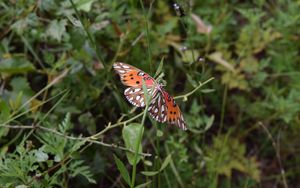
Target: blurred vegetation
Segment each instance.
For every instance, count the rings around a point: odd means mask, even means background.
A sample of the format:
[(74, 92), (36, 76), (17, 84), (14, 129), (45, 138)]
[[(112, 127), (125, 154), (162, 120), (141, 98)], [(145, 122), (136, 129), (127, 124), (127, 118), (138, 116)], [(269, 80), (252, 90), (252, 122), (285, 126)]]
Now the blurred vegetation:
[[(152, 187), (299, 187), (300, 167), (300, 22), (300, 0), (216, 1), (169, 1), (133, 0), (129, 1), (115, 0), (67, 0), (59, 1), (9, 0), (0, 2), (0, 71), (1, 75), (0, 94), (0, 187)], [(184, 131), (169, 125), (157, 123), (146, 116), (142, 109), (135, 109), (128, 103), (123, 95), (124, 88), (112, 68), (112, 63), (120, 61), (136, 66), (153, 76), (162, 61), (166, 89), (171, 95), (178, 96), (176, 102), (180, 105), (189, 129)]]

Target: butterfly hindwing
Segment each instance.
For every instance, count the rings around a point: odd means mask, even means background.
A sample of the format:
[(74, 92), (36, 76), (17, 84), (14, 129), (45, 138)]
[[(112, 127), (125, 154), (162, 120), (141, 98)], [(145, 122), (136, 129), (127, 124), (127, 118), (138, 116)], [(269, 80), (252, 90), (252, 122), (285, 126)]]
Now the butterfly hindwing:
[(155, 96), (153, 97), (148, 109), (149, 114), (152, 118), (161, 123), (166, 122), (167, 118), (167, 108), (164, 97), (163, 96), (161, 92), (157, 92)]
[[(127, 87), (129, 88), (125, 89), (124, 94), (126, 98), (129, 102), (135, 106), (140, 107), (144, 107), (145, 105), (145, 97), (144, 92), (142, 88), (143, 87)], [(157, 90), (153, 88), (147, 88), (148, 92), (148, 95), (152, 96), (156, 95)]]
[(173, 124), (184, 130), (188, 129), (187, 128), (187, 127), (182, 114), (180, 110), (178, 105), (175, 102), (173, 98), (167, 92), (163, 91), (163, 93), (167, 108), (167, 121), (169, 124)]
[(143, 79), (147, 87), (149, 86), (149, 87), (153, 85), (155, 82), (155, 81), (151, 76), (137, 68), (127, 64), (119, 62), (117, 62), (113, 64), (113, 66), (115, 70), (120, 76), (122, 83), (127, 86), (134, 86), (132, 87), (142, 86), (142, 81)]

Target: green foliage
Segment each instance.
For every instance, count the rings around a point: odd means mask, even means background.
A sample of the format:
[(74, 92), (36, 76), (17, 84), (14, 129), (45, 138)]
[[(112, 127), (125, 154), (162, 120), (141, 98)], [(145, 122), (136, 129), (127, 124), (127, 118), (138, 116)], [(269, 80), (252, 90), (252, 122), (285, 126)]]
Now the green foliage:
[[(25, 136), (16, 148), (14, 152), (2, 155), (0, 162), (0, 187), (14, 187), (23, 185), (29, 187), (63, 186), (66, 182), (62, 181), (65, 174), (69, 174), (70, 178), (80, 175), (86, 178), (91, 183), (96, 183), (92, 176), (89, 166), (84, 165), (84, 161), (71, 157), (69, 157), (79, 151), (81, 147), (85, 142), (81, 141), (71, 142), (62, 137), (47, 133), (38, 133), (37, 137), (40, 142), (41, 146), (37, 148), (33, 145), (33, 140), (27, 140), (28, 135)], [(58, 128), (58, 131), (63, 134), (69, 129), (70, 123), (70, 116), (68, 113)], [(38, 181), (41, 177), (44, 181)], [(57, 169), (58, 167), (62, 168)]]
[(164, 170), (168, 165), (172, 159), (170, 154), (169, 154), (164, 161), (161, 166), (159, 170), (157, 171), (142, 171), (141, 173), (147, 176), (152, 176), (156, 175)]
[(124, 164), (119, 158), (114, 155), (114, 159), (118, 169), (126, 183), (130, 186), (131, 185), (130, 178), (131, 180), (129, 173)]
[[(141, 143), (139, 143), (139, 134), (143, 128), (143, 127), (141, 124), (137, 123), (133, 123), (123, 127), (122, 134), (123, 138), (126, 148), (127, 148), (132, 151), (135, 151), (139, 144), (139, 147), (138, 153), (140, 153), (142, 152), (142, 148)], [(129, 152), (127, 152), (126, 155), (129, 163), (132, 165), (134, 164), (134, 160), (135, 156), (133, 153)], [(138, 156), (136, 165), (140, 160), (141, 158), (142, 157)]]
[[(300, 71), (300, 29), (300, 1), (281, 0), (277, 1), (195, 1), (191, 3), (181, 0), (172, 2), (181, 7), (179, 11), (169, 1), (124, 1), (66, 0), (60, 1), (44, 0), (40, 1), (28, 0), (24, 1), (4, 1), (0, 3), (0, 187), (111, 187), (217, 187), (267, 187), (272, 184), (281, 187), (299, 187), (298, 178), (300, 174), (299, 155)], [(133, 109), (123, 96), (123, 88), (111, 65), (118, 60), (133, 65), (155, 77), (172, 96), (176, 96), (176, 102), (180, 107), (189, 130), (184, 132), (171, 125), (158, 123), (144, 116), (140, 109)]]
[(232, 171), (235, 169), (247, 174), (256, 181), (260, 181), (260, 173), (257, 162), (255, 157), (247, 158), (245, 156), (246, 149), (245, 145), (241, 144), (237, 139), (221, 135), (218, 137), (214, 138), (212, 146), (206, 149), (207, 151), (207, 160), (208, 172), (213, 173), (222, 174), (230, 178), (232, 177)]

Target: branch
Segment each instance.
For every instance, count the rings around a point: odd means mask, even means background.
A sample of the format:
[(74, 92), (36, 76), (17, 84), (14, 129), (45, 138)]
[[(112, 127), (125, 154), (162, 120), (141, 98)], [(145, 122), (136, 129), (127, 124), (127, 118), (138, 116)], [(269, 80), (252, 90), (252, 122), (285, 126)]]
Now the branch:
[[(3, 125), (0, 127), (4, 127), (12, 129), (40, 129), (46, 132), (49, 132), (62, 137), (66, 138), (70, 140), (77, 140), (84, 141), (95, 144), (100, 145), (107, 147), (120, 149), (126, 151), (133, 153), (135, 153), (135, 151), (124, 147), (123, 146), (119, 146), (115, 144), (109, 144), (102, 141), (93, 140), (92, 138), (88, 137), (77, 137), (66, 135), (53, 129), (38, 125)], [(149, 153), (140, 153), (138, 154), (146, 157), (150, 157), (152, 155)]]
[(199, 82), (199, 85), (191, 91), (183, 95), (180, 95), (173, 98), (176, 99), (183, 98), (184, 100), (184, 101), (188, 99), (186, 98), (194, 93), (203, 86), (206, 85), (206, 84), (214, 79), (214, 77), (212, 77), (210, 78), (202, 83), (203, 82)]
[[(143, 115), (143, 112), (141, 112), (141, 113), (127, 120), (115, 123), (116, 124), (111, 125), (111, 123), (108, 124), (105, 129), (104, 129), (98, 133), (95, 134), (89, 137), (91, 139), (97, 139), (98, 137), (106, 132), (111, 129), (119, 126), (124, 125), (138, 118)], [(122, 116), (120, 119), (123, 118)]]

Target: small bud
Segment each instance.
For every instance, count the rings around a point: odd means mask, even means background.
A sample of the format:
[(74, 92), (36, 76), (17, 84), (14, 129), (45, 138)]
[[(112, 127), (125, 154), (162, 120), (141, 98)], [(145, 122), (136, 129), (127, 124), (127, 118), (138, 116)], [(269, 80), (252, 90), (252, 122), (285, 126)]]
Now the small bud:
[(201, 57), (199, 57), (198, 60), (200, 62), (205, 62), (205, 58)]
[(181, 51), (186, 51), (187, 49), (187, 47), (185, 46), (183, 46), (181, 47), (180, 48)]

